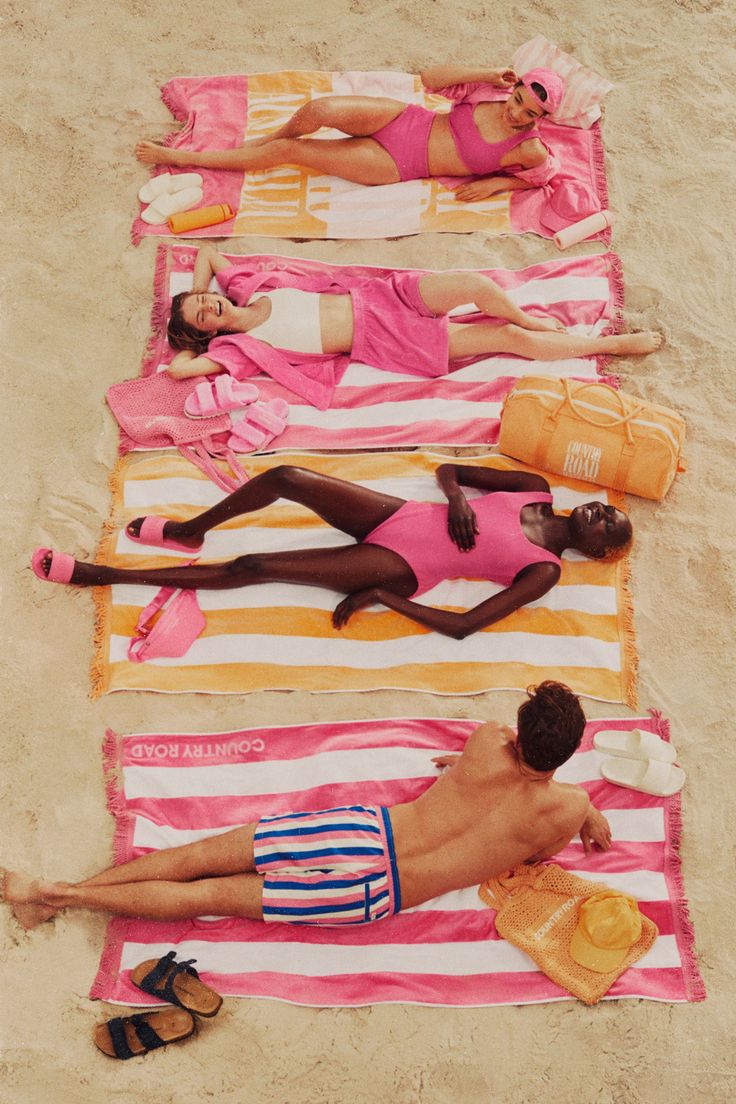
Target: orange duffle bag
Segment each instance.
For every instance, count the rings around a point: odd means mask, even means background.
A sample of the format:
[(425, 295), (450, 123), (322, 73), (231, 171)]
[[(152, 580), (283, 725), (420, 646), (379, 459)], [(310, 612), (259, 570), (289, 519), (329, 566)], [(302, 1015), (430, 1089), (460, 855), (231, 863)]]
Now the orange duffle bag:
[(520, 379), (506, 397), (502, 411), (499, 444), (502, 452), (542, 470), (657, 500), (663, 499), (677, 472), (686, 470), (681, 454), (686, 424), (681, 416), (669, 408), (644, 401), (601, 383), (593, 383), (542, 376), (528, 376)]

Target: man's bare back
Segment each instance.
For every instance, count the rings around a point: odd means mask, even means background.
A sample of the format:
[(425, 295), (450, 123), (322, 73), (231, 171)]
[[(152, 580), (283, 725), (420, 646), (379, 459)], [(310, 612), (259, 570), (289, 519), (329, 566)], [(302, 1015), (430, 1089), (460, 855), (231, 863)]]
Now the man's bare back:
[(520, 759), (514, 731), (492, 721), (477, 729), (470, 737), (461, 756), (441, 756), (437, 765), (451, 764), (443, 775), (417, 800), (390, 808), (403, 906), (407, 908), (451, 890), (474, 885), (526, 861), (538, 861), (560, 851), (581, 829), (592, 810), (586, 792), (578, 787), (552, 781), (551, 776), (531, 769)]

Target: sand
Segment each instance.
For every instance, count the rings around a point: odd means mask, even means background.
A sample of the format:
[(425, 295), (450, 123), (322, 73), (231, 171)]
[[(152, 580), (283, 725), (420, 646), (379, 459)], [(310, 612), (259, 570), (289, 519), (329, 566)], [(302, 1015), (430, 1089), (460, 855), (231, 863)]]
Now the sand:
[[(253, 724), (392, 715), (513, 717), (520, 698), (512, 693), (453, 700), (398, 693), (352, 695), (262, 694), (224, 698), (121, 693), (91, 703), (87, 696), (92, 618), (90, 594), (40, 585), (27, 568), (32, 547), (45, 542), (82, 556), (93, 552), (109, 502), (107, 478), (116, 453), (117, 430), (102, 400), (108, 385), (136, 374), (147, 332), (155, 242), (132, 248), (128, 229), (144, 173), (130, 154), (136, 140), (169, 129), (157, 87), (172, 75), (292, 68), (416, 69), (435, 63), (504, 64), (515, 46), (540, 31), (616, 82), (604, 118), (611, 200), (619, 215), (614, 244), (625, 266), (627, 321), (633, 326), (662, 324), (668, 344), (648, 360), (622, 364), (628, 389), (678, 408), (689, 421), (688, 470), (661, 505), (634, 499), (634, 585), (641, 663), (640, 702), (669, 714), (688, 778), (684, 806), (684, 869), (708, 1000), (696, 1006), (614, 1001), (591, 1010), (575, 1003), (462, 1011), (398, 1006), (319, 1011), (260, 1000), (231, 1000), (195, 1041), (123, 1067), (97, 1054), (90, 1041), (91, 1027), (108, 1010), (86, 997), (101, 951), (104, 920), (88, 914), (69, 915), (27, 936), (2, 911), (2, 1104), (94, 1104), (111, 1098), (148, 1104), (196, 1100), (358, 1104), (388, 1097), (399, 1101), (630, 1104), (681, 1101), (710, 1103), (733, 1099), (734, 891), (729, 803), (733, 778), (732, 734), (726, 720), (733, 679), (731, 624), (734, 607), (732, 472), (734, 311), (732, 99), (734, 8), (721, 0), (530, 1), (505, 8), (457, 0), (311, 0), (238, 3), (30, 1), (7, 4), (3, 18), (5, 108), (2, 117), (4, 352), (4, 465), (5, 659), (3, 681), (2, 861), (58, 878), (82, 877), (108, 863), (112, 824), (105, 809), (99, 744), (106, 724), (120, 731), (181, 729), (220, 730)], [(385, 242), (311, 243), (239, 239), (235, 251), (273, 251), (333, 261), (425, 266), (522, 265), (555, 255), (543, 240), (444, 235)], [(625, 709), (589, 702), (590, 716), (624, 715)]]

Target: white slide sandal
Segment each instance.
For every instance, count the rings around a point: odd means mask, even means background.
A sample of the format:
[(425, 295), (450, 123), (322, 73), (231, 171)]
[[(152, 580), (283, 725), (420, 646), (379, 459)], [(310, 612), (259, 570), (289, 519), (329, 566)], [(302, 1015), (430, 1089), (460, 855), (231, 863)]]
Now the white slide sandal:
[(607, 758), (602, 763), (600, 768), (602, 776), (611, 783), (655, 796), (666, 797), (672, 796), (680, 791), (685, 781), (686, 775), (682, 769), (672, 764), (652, 760), (648, 761), (620, 758)]
[(140, 216), (142, 220), (150, 224), (162, 224), (173, 214), (185, 211), (195, 207), (202, 201), (203, 195), (202, 189), (192, 187), (170, 194), (162, 194), (149, 206), (142, 211)]
[(173, 174), (166, 172), (154, 177), (141, 187), (138, 193), (138, 197), (141, 203), (150, 204), (159, 196), (166, 194), (173, 194), (187, 188), (202, 187), (203, 179), (199, 173), (187, 173)]
[(594, 735), (593, 743), (596, 750), (608, 755), (640, 760), (654, 760), (666, 763), (674, 763), (677, 757), (677, 752), (673, 745), (663, 740), (655, 734), (645, 730), (633, 729), (628, 731), (616, 730), (601, 730)]

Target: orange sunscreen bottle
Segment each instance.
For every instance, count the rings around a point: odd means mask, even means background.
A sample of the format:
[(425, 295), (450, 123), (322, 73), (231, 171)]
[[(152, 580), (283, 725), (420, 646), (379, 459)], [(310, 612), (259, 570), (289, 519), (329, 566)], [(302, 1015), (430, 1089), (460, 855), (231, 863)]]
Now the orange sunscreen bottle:
[(218, 204), (176, 214), (169, 217), (168, 222), (169, 230), (174, 234), (181, 234), (192, 230), (217, 224), (233, 218), (235, 213), (230, 204)]

